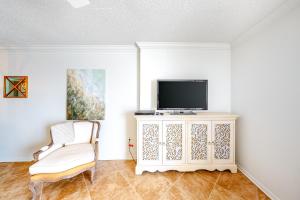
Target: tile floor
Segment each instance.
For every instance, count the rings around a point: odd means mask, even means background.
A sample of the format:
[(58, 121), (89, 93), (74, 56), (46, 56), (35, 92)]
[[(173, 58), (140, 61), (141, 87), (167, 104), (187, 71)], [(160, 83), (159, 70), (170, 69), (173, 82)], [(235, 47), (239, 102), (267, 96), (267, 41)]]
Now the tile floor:
[[(97, 168), (97, 178), (92, 186), (87, 173), (81, 174), (71, 179), (44, 185), (42, 198), (46, 200), (55, 200), (59, 199), (70, 200), (92, 200), (154, 200), (212, 200), (261, 200), (269, 198), (248, 179), (241, 173), (232, 174), (229, 172), (220, 172), (216, 171), (212, 172), (204, 171), (189, 172), (183, 173), (172, 171), (161, 173), (152, 173), (144, 172), (142, 176), (135, 176), (134, 171), (135, 162), (131, 161), (99, 161)], [(20, 163), (0, 163), (0, 200), (25, 200), (31, 198), (31, 193), (28, 188), (29, 177), (28, 172), (28, 168), (31, 162), (24, 162)]]

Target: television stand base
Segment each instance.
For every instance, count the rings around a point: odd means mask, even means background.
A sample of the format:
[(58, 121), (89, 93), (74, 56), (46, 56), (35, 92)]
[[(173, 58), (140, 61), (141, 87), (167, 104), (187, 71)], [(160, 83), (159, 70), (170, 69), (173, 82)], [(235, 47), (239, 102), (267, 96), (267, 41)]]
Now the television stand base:
[(170, 115), (195, 115), (198, 114), (192, 111), (173, 111), (175, 112), (171, 112)]

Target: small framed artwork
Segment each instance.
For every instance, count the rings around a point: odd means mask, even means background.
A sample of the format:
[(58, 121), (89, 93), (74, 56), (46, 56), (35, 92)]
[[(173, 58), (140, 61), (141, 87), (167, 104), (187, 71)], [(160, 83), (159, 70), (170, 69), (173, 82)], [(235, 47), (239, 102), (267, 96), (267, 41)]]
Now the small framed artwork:
[(28, 76), (4, 76), (4, 98), (27, 98), (28, 96)]

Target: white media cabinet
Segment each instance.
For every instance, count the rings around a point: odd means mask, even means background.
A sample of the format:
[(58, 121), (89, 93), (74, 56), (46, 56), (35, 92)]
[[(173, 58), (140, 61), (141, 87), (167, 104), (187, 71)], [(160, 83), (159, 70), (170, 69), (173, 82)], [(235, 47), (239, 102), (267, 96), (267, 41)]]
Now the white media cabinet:
[(143, 171), (148, 171), (152, 172), (159, 171), (175, 170), (180, 171), (194, 171), (199, 169), (214, 170), (218, 170), (222, 171), (228, 169), (233, 173), (237, 173), (237, 167), (235, 161), (235, 121), (239, 116), (226, 113), (199, 113), (196, 115), (136, 115), (137, 125), (137, 157), (136, 174), (141, 175)]

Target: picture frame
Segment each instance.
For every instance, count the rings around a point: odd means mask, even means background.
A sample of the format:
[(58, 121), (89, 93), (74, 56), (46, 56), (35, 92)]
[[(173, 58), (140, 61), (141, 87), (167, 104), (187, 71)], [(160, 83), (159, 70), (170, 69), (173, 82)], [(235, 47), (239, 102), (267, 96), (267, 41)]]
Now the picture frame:
[(28, 76), (4, 76), (4, 88), (3, 93), (4, 91), (3, 97), (6, 98), (27, 98), (28, 96)]

